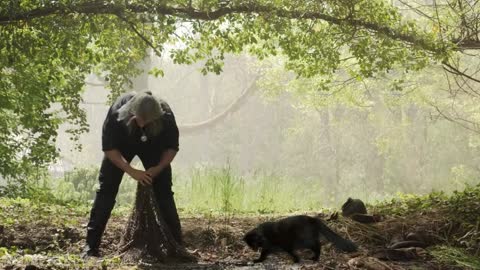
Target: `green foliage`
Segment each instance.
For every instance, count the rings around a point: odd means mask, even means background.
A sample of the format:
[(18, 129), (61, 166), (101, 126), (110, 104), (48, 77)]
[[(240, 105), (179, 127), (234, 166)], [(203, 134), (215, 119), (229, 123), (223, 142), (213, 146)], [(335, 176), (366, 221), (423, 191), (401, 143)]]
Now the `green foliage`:
[(480, 269), (480, 259), (476, 256), (470, 255), (465, 249), (448, 246), (436, 246), (428, 251), (433, 255), (435, 259), (450, 266), (457, 266), (464, 267), (468, 269)]
[[(238, 214), (242, 213), (267, 214), (283, 214), (294, 211), (303, 211), (318, 212), (322, 203), (318, 196), (325, 192), (317, 186), (304, 186), (291, 179), (261, 172), (249, 177), (238, 177), (229, 165), (219, 168), (198, 168), (194, 170), (191, 177), (176, 177), (175, 188), (177, 201), (184, 209), (183, 214), (199, 211), (214, 214)], [(444, 193), (433, 193), (425, 196), (399, 195), (398, 199), (371, 206), (379, 214), (388, 214), (390, 219), (391, 215), (397, 215), (407, 218), (409, 214), (422, 212), (427, 220), (431, 212), (435, 223), (443, 229), (448, 224), (469, 224), (472, 229), (469, 234), (478, 253), (478, 231), (480, 204), (480, 184), (448, 195)], [(63, 202), (59, 204), (53, 201), (41, 201), (36, 199), (0, 197), (0, 224), (9, 230), (27, 224), (33, 228), (46, 229), (55, 228), (55, 232), (61, 232), (65, 227), (80, 229), (90, 208), (80, 204)], [(42, 268), (61, 269), (103, 269), (123, 266), (118, 257), (112, 257), (101, 260), (83, 260), (76, 253), (58, 252), (60, 246), (55, 246), (55, 251), (41, 252), (10, 246), (12, 247), (0, 247), (0, 265), (24, 265), (33, 264)], [(442, 266), (449, 267), (457, 266), (472, 269), (479, 269), (480, 264), (478, 256), (472, 255), (472, 250), (457, 238), (450, 240), (451, 236), (449, 231), (444, 245), (430, 247), (428, 251)], [(94, 170), (79, 170), (70, 174), (69, 183), (80, 186), (84, 175), (95, 175)], [(438, 220), (437, 213), (449, 215)], [(51, 245), (57, 245), (54, 238)], [(463, 241), (468, 239), (464, 236)]]
[[(285, 164), (295, 163), (295, 167), (288, 167), (297, 175), (305, 171), (312, 175), (321, 175), (327, 184), (334, 182), (338, 190), (333, 190), (335, 194), (350, 193), (371, 201), (391, 196), (397, 192), (424, 194), (440, 189), (445, 191), (462, 190), (468, 185), (475, 185), (479, 182), (478, 159), (478, 134), (459, 128), (466, 122), (472, 127), (478, 126), (479, 102), (469, 94), (457, 89), (450, 92), (445, 89), (452, 81), (445, 77), (440, 66), (431, 66), (419, 72), (403, 72), (403, 66), (382, 74), (378, 78), (357, 80), (345, 72), (340, 72), (333, 77), (319, 76), (298, 79), (280, 65), (284, 58), (265, 61), (260, 67), (268, 71), (258, 84), (264, 96), (277, 98), (277, 103), (286, 102), (292, 103), (295, 109), (289, 126), (280, 142), (285, 157)], [(469, 59), (470, 66), (478, 65), (478, 60)], [(449, 122), (440, 114), (446, 112)], [(299, 145), (298, 140), (309, 142)], [(280, 116), (282, 112), (274, 111)]]
[(94, 199), (96, 189), (98, 188), (98, 176), (99, 172), (98, 168), (79, 168), (69, 172), (65, 172), (64, 179), (58, 179), (51, 182), (57, 186), (53, 188), (57, 196), (63, 200), (75, 200), (81, 202), (88, 202)]
[[(71, 124), (70, 132), (74, 140), (78, 140), (80, 134), (88, 129), (84, 112), (79, 106), (86, 75), (96, 70), (114, 70), (110, 78), (110, 85), (117, 93), (123, 89), (128, 77), (136, 74), (135, 62), (141, 60), (145, 54), (145, 45), (129, 32), (120, 30), (122, 22), (118, 25), (106, 16), (91, 17), (78, 14), (71, 14), (58, 18), (49, 16), (34, 20), (14, 22), (0, 26), (0, 60), (0, 95), (2, 100), (0, 104), (0, 136), (2, 143), (0, 149), (1, 175), (21, 178), (28, 174), (30, 168), (43, 167), (58, 156), (54, 144), (59, 126), (63, 121)], [(0, 9), (9, 12), (10, 16), (37, 6), (36, 1), (17, 1)], [(102, 68), (107, 64), (109, 69)], [(116, 48), (126, 48), (120, 51)], [(13, 4), (19, 3), (20, 7)]]
[[(71, 201), (80, 204), (88, 205), (90, 206), (94, 199), (99, 186), (99, 167), (91, 167), (89, 168), (77, 168), (70, 172), (66, 172), (63, 178), (55, 179), (50, 179), (48, 185), (55, 197), (62, 201)], [(125, 206), (127, 207), (133, 204), (137, 182), (130, 178), (129, 176), (125, 175), (119, 188), (116, 200), (116, 205), (121, 207)]]
[[(14, 238), (3, 239), (5, 247), (0, 247), (0, 268), (12, 265), (33, 265), (43, 269), (104, 269), (117, 268), (120, 264), (120, 258), (115, 256), (97, 260), (86, 260), (80, 257), (79, 252), (74, 250), (83, 246), (83, 236), (79, 232), (84, 230), (83, 225), (85, 217), (90, 209), (82, 205), (66, 203), (58, 204), (52, 201), (44, 202), (32, 199), (0, 197), (0, 222), (2, 230), (9, 231), (8, 236), (13, 231), (15, 237), (24, 237), (29, 240), (27, 245), (32, 245), (31, 249), (20, 246), (12, 246), (15, 242)], [(23, 236), (27, 232), (33, 234)]]
[[(20, 183), (16, 181), (10, 181), (4, 186), (0, 186), (0, 197), (16, 199), (25, 199), (36, 203), (58, 205), (70, 207), (74, 205), (85, 208), (91, 207), (93, 201), (98, 187), (98, 177), (99, 171), (97, 167), (90, 168), (77, 168), (70, 172), (66, 172), (63, 178), (59, 178), (53, 179), (42, 175), (40, 182), (38, 179), (30, 180)], [(116, 215), (130, 210), (132, 204), (134, 199), (137, 182), (127, 176), (125, 176), (119, 188), (116, 200), (116, 207), (113, 214)]]
[[(75, 142), (88, 128), (84, 111), (79, 107), (85, 77), (92, 72), (106, 72), (113, 97), (131, 86), (131, 78), (139, 74), (138, 64), (146, 55), (149, 46), (156, 55), (170, 57), (175, 63), (188, 64), (198, 61), (203, 61), (202, 73), (222, 71), (225, 54), (245, 51), (262, 59), (271, 55), (283, 54), (286, 58), (285, 66), (300, 76), (311, 77), (316, 75), (333, 76), (343, 63), (350, 66), (349, 72), (355, 77), (369, 77), (391, 68), (398, 63), (405, 64), (406, 69), (417, 70), (425, 66), (429, 59), (442, 60), (448, 56), (449, 43), (438, 42), (437, 37), (423, 31), (410, 22), (404, 22), (396, 9), (383, 0), (325, 1), (320, 4), (316, 1), (152, 1), (148, 0), (124, 1), (61, 1), (22, 0), (0, 2), (0, 93), (0, 175), (22, 179), (33, 168), (43, 168), (59, 155), (54, 145), (59, 125), (65, 123), (70, 125), (70, 132)], [(163, 71), (155, 70), (151, 74), (162, 77)]]
[[(210, 213), (228, 215), (239, 213), (258, 213), (262, 214), (281, 213), (300, 211), (316, 211), (324, 205), (331, 205), (331, 197), (325, 194), (324, 190), (317, 181), (307, 180), (308, 186), (301, 181), (294, 181), (287, 177), (264, 172), (258, 172), (248, 177), (238, 175), (229, 165), (220, 168), (214, 167), (199, 167), (186, 174), (174, 175), (174, 188), (177, 205), (181, 212), (188, 213)], [(62, 178), (53, 179), (43, 178), (41, 185), (31, 181), (21, 185), (16, 184), (15, 182), (0, 189), (0, 195), (9, 198), (17, 199), (21, 201), (70, 207), (75, 205), (84, 209), (88, 209), (93, 201), (98, 187), (98, 168), (78, 168), (68, 173)], [(130, 210), (134, 199), (137, 182), (127, 176), (123, 177), (116, 200), (115, 214), (123, 213)]]
[(46, 181), (40, 184), (38, 182), (31, 179), (27, 179), (19, 183), (16, 181), (8, 181), (6, 185), (0, 187), (0, 197), (13, 198), (26, 198), (34, 201), (46, 203), (57, 204), (62, 204), (66, 203), (65, 201), (56, 197), (53, 190), (49, 187)]
[(0, 199), (0, 223), (9, 226), (18, 226), (22, 224), (35, 224), (39, 222), (45, 222), (45, 217), (48, 217), (48, 223), (52, 225), (57, 225), (61, 227), (72, 225), (78, 225), (78, 221), (77, 218), (71, 218), (78, 216), (87, 214), (88, 208), (73, 204), (57, 201), (53, 202), (53, 201), (42, 202), (35, 199), (21, 198), (9, 198), (5, 197)]
[(379, 213), (385, 214), (402, 216), (427, 210), (431, 208), (445, 203), (448, 197), (445, 193), (441, 192), (433, 192), (426, 195), (404, 194), (400, 193), (396, 194), (394, 198), (389, 201), (383, 202), (375, 205), (376, 209)]
[(400, 215), (402, 216), (413, 213), (418, 213), (423, 211), (427, 211), (433, 208), (440, 209), (444, 211), (453, 218), (469, 225), (467, 226), (477, 226), (480, 222), (480, 195), (480, 184), (475, 186), (467, 186), (463, 191), (454, 191), (449, 195), (444, 192), (433, 192), (423, 196), (408, 194), (397, 194), (395, 198), (387, 202), (383, 202), (375, 205), (377, 213)]
[[(206, 59), (204, 72), (220, 72), (225, 53), (239, 53), (244, 47), (250, 53), (262, 59), (270, 55), (284, 54), (287, 59), (285, 66), (303, 77), (311, 77), (318, 74), (330, 75), (337, 71), (346, 58), (352, 56), (354, 60), (350, 62), (353, 72), (361, 76), (369, 77), (381, 70), (391, 69), (394, 63), (415, 63), (411, 68), (418, 69), (425, 65), (426, 53), (414, 46), (410, 47), (400, 40), (402, 35), (412, 35), (420, 38), (425, 45), (435, 51), (435, 39), (420, 32), (414, 24), (401, 22), (401, 17), (397, 10), (383, 1), (358, 1), (352, 2), (328, 1), (321, 5), (315, 2), (282, 1), (278, 3), (256, 1), (252, 8), (259, 15), (230, 14), (217, 20), (195, 21), (192, 26), (194, 35), (183, 37), (182, 41), (186, 43), (186, 48), (177, 50), (172, 55), (173, 59), (180, 63), (191, 63), (199, 59)], [(269, 16), (265, 16), (261, 11), (270, 12)], [(237, 3), (232, 3), (232, 8), (235, 9)], [(374, 27), (367, 29), (366, 24)]]
[(447, 202), (450, 207), (451, 212), (452, 216), (454, 216), (477, 227), (480, 222), (480, 184), (476, 186), (468, 186), (462, 191), (454, 191), (453, 193)]

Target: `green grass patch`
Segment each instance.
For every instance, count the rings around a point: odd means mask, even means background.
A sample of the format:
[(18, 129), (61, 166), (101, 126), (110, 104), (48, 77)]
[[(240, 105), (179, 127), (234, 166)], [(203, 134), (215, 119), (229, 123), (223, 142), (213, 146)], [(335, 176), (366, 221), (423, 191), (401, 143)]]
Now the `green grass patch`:
[(174, 180), (174, 188), (177, 205), (184, 213), (241, 214), (259, 214), (288, 213), (298, 211), (319, 211), (325, 203), (326, 198), (323, 187), (313, 182), (309, 183), (282, 176), (269, 173), (257, 173), (247, 176), (239, 176), (228, 166), (218, 168), (204, 167), (196, 168), (186, 174), (177, 175)]
[(431, 255), (437, 260), (441, 262), (450, 266), (456, 266), (465, 267), (469, 269), (480, 269), (480, 259), (478, 256), (474, 256), (464, 249), (455, 247), (447, 246), (436, 246), (429, 250)]
[(42, 221), (54, 225), (56, 224), (66, 226), (77, 226), (78, 221), (76, 217), (82, 216), (86, 216), (89, 210), (87, 207), (81, 205), (69, 204), (66, 203), (62, 204), (52, 204), (26, 198), (0, 198), (0, 224), (11, 226), (35, 223)]

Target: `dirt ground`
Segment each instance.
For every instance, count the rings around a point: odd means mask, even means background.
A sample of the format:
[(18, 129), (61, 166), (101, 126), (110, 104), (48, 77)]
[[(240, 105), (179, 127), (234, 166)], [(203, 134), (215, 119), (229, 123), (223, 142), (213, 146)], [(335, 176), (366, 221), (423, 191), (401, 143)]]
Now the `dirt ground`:
[[(244, 233), (258, 224), (268, 219), (267, 217), (233, 217), (228, 219), (221, 217), (210, 218), (203, 216), (197, 217), (185, 217), (181, 219), (184, 235), (184, 240), (188, 251), (196, 256), (199, 260), (198, 264), (156, 265), (140, 264), (136, 267), (143, 269), (375, 269), (462, 269), (443, 265), (435, 261), (425, 250), (418, 248), (408, 251), (413, 255), (406, 259), (394, 261), (382, 260), (378, 254), (384, 249), (387, 243), (399, 233), (403, 234), (410, 229), (419, 230), (410, 224), (415, 217), (386, 220), (373, 225), (366, 225), (341, 219), (327, 223), (340, 234), (349, 237), (361, 247), (358, 252), (348, 254), (337, 251), (323, 240), (322, 254), (319, 261), (315, 262), (305, 259), (299, 264), (294, 264), (286, 254), (278, 254), (272, 255), (263, 263), (254, 265), (252, 262), (259, 254), (248, 249), (241, 240)], [(80, 217), (79, 222), (80, 226), (72, 227), (53, 227), (46, 221), (40, 221), (34, 224), (25, 224), (12, 227), (0, 226), (0, 247), (18, 247), (18, 254), (28, 249), (30, 254), (43, 254), (48, 261), (48, 253), (80, 254), (84, 244), (85, 234), (86, 218)], [(111, 217), (102, 241), (101, 250), (104, 258), (113, 258), (116, 254), (118, 244), (127, 220), (127, 217)], [(24, 269), (25, 265), (5, 263), (2, 266), (6, 269)], [(302, 258), (309, 258), (308, 250), (300, 253)], [(118, 269), (128, 269), (134, 267), (127, 265), (118, 265)], [(425, 228), (419, 229), (433, 228), (431, 224), (425, 224)], [(36, 269), (48, 269), (38, 265)], [(103, 269), (112, 269), (106, 266)]]

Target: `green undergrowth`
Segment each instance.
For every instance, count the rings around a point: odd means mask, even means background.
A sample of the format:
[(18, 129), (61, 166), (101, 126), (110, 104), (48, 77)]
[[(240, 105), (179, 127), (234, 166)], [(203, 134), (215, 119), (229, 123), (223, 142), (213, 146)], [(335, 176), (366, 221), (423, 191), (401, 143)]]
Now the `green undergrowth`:
[[(467, 269), (480, 269), (480, 194), (480, 185), (467, 187), (464, 191), (458, 191), (448, 194), (441, 192), (433, 192), (427, 195), (412, 195), (400, 194), (394, 199), (369, 205), (369, 212), (388, 217), (386, 221), (392, 221), (397, 217), (404, 220), (410, 220), (411, 224), (423, 223), (428, 226), (429, 219), (435, 219), (436, 226), (452, 227), (451, 235), (443, 235), (444, 241), (436, 243), (427, 250), (439, 264)], [(0, 197), (0, 232), (4, 230), (15, 230), (20, 232), (22, 227), (34, 225), (40, 228), (75, 228), (76, 232), (84, 230), (83, 226), (88, 216), (91, 205), (87, 203), (56, 198), (54, 194), (46, 189), (39, 191), (31, 190), (26, 194), (35, 195), (30, 198), (9, 196)], [(295, 213), (317, 213), (322, 211), (319, 207), (315, 212), (310, 207), (282, 212), (272, 208), (260, 214), (256, 212), (237, 211), (235, 205), (239, 205), (238, 192), (229, 192), (241, 187), (235, 186), (238, 181), (232, 181), (222, 182), (228, 177), (228, 171), (218, 171), (216, 183), (211, 183), (211, 187), (186, 185), (185, 188), (202, 190), (210, 196), (218, 196), (210, 202), (201, 202), (201, 197), (191, 199), (191, 203), (197, 201), (201, 207), (196, 211), (181, 211), (182, 218), (188, 216), (203, 219), (211, 219), (215, 221), (215, 217), (238, 218), (246, 216), (259, 217), (287, 215)], [(0, 265), (26, 265), (40, 261), (51, 264), (52, 269), (75, 269), (114, 268), (123, 267), (116, 258), (110, 258), (102, 261), (90, 262), (81, 260), (76, 252), (61, 252), (60, 247), (53, 251), (39, 252), (15, 246), (2, 246), (0, 241)], [(123, 217), (127, 217), (131, 206), (116, 207), (114, 214)], [(443, 224), (438, 224), (439, 215)], [(414, 217), (419, 220), (413, 220), (408, 217)], [(83, 239), (77, 235), (74, 239)], [(214, 174), (210, 179), (216, 179)], [(206, 183), (200, 181), (196, 183)]]
[(440, 210), (458, 220), (467, 223), (475, 225), (480, 222), (480, 183), (479, 185), (466, 187), (464, 191), (455, 191), (450, 194), (446, 194), (445, 192), (435, 192), (425, 195), (399, 194), (395, 198), (388, 201), (380, 202), (372, 206), (371, 206), (377, 214), (383, 214), (403, 216), (414, 213), (425, 212), (433, 210)]
[[(438, 226), (438, 231), (443, 234), (438, 236), (439, 239), (444, 239), (443, 243), (439, 243), (429, 249), (430, 254), (439, 262), (445, 265), (459, 267), (462, 269), (480, 269), (480, 185), (468, 186), (464, 191), (455, 191), (450, 194), (442, 192), (433, 192), (427, 195), (422, 196), (399, 194), (397, 198), (376, 204), (370, 207), (377, 214), (393, 217), (407, 217), (409, 216), (422, 217), (416, 220), (417, 224), (421, 222), (428, 224), (429, 219), (433, 219), (431, 227)], [(442, 220), (439, 225), (438, 219)], [(433, 231), (437, 230), (432, 228)]]
[(66, 203), (58, 204), (43, 202), (26, 198), (0, 198), (0, 223), (6, 226), (43, 222), (53, 226), (57, 225), (72, 226), (78, 226), (78, 217), (85, 216), (88, 210), (85, 206)]

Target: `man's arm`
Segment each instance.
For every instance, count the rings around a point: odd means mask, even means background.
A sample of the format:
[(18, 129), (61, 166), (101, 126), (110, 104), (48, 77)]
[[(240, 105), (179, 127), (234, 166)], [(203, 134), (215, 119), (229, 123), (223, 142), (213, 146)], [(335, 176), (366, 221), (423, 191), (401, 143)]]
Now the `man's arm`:
[(173, 149), (167, 149), (162, 155), (160, 162), (155, 166), (148, 169), (147, 171), (152, 177), (153, 178), (158, 175), (161, 171), (171, 163), (175, 157), (177, 153), (177, 150)]
[(105, 154), (108, 159), (116, 166), (126, 173), (139, 182), (143, 185), (150, 185), (152, 182), (152, 176), (150, 173), (135, 169), (132, 167), (130, 165), (125, 159), (119, 151), (115, 149), (111, 149), (113, 150), (104, 151)]
[(179, 150), (179, 131), (175, 119), (175, 117), (171, 109), (166, 102), (161, 103), (162, 108), (165, 112), (164, 118), (165, 120), (164, 124), (165, 124), (166, 133), (165, 142), (166, 150), (162, 153), (162, 157), (157, 165), (148, 169), (147, 172), (151, 174), (152, 178), (156, 176), (165, 168), (172, 162), (176, 155)]

